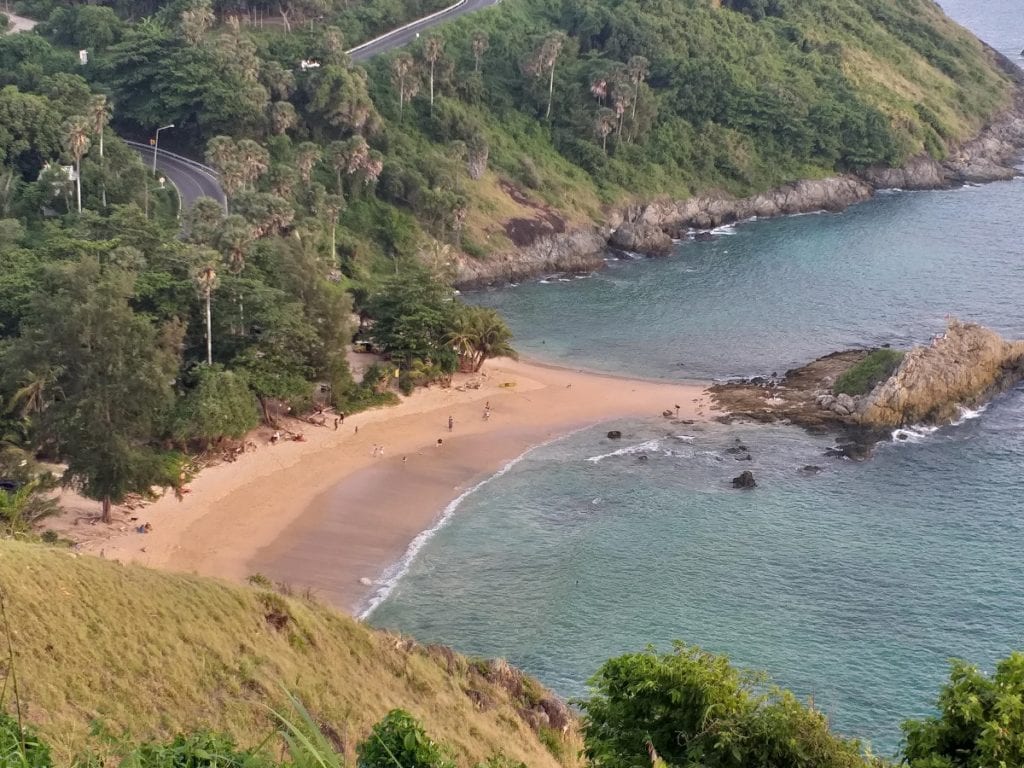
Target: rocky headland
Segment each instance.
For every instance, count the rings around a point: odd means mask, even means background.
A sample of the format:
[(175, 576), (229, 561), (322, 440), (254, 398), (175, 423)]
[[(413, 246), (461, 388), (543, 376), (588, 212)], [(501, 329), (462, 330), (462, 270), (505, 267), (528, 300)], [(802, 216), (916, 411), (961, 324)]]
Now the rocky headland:
[(683, 200), (654, 199), (621, 206), (607, 211), (604, 224), (547, 232), (540, 228), (535, 239), (485, 259), (460, 258), (456, 264), (456, 285), (467, 288), (508, 283), (546, 274), (588, 272), (601, 268), (609, 252), (628, 252), (661, 257), (671, 252), (672, 240), (692, 230), (707, 230), (739, 221), (821, 211), (838, 212), (874, 196), (877, 191), (885, 189), (924, 190), (1011, 179), (1020, 173), (1016, 166), (1024, 152), (1024, 71), (998, 52), (990, 51), (995, 62), (1017, 86), (1011, 104), (988, 123), (973, 139), (949, 146), (946, 157), (941, 161), (925, 153), (911, 158), (900, 167), (870, 167), (859, 172), (793, 182), (743, 199), (717, 192), (694, 196)]
[[(920, 424), (947, 425), (961, 416), (964, 408), (975, 408), (1024, 379), (1024, 341), (1009, 341), (986, 327), (950, 319), (944, 334), (903, 354), (887, 350), (850, 350), (827, 355), (799, 368), (788, 371), (781, 379), (772, 377), (728, 382), (710, 388), (715, 407), (727, 413), (726, 419), (792, 423), (813, 431), (839, 433), (841, 454), (862, 458), (874, 443), (889, 436), (897, 428)], [(879, 360), (891, 362), (892, 370), (882, 369)], [(847, 391), (859, 385), (864, 391)], [(871, 374), (883, 371), (876, 381)]]

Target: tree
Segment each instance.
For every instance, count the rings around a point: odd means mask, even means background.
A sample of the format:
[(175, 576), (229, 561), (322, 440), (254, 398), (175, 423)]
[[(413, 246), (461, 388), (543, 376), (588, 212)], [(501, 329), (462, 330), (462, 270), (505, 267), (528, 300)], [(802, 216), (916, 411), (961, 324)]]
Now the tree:
[(429, 66), (429, 88), (431, 112), (433, 112), (435, 89), (435, 69), (444, 52), (444, 38), (439, 35), (435, 34), (428, 37), (425, 42), (423, 49), (424, 58)]
[(448, 355), (454, 360), (455, 356), (445, 338), (455, 322), (456, 306), (449, 290), (431, 277), (421, 266), (410, 264), (402, 271), (391, 277), (371, 296), (368, 304), (369, 314), (375, 319), (370, 338), (400, 366), (406, 367), (415, 359), (439, 359)]
[(270, 159), (268, 150), (252, 139), (242, 139), (236, 143), (237, 158), (242, 170), (243, 180), (246, 187), (252, 189), (259, 178), (269, 169)]
[(616, 113), (613, 110), (605, 108), (600, 108), (595, 119), (595, 131), (601, 139), (603, 151), (607, 154), (607, 138), (615, 129), (617, 121)]
[(63, 481), (79, 489), (85, 496), (101, 501), (103, 522), (110, 522), (111, 507), (130, 493), (149, 495), (151, 487), (178, 484), (179, 464), (150, 443), (173, 400), (172, 384), (180, 363), (181, 327), (170, 325), (158, 330), (149, 319), (133, 311), (130, 302), (134, 295), (134, 275), (112, 267), (101, 268), (98, 259), (89, 257), (53, 268), (35, 296), (20, 337), (13, 343), (7, 363), (18, 371), (43, 370), (54, 377), (54, 398), (36, 420), (40, 439), (55, 449), (68, 466)]
[(461, 367), (468, 372), (479, 372), (486, 360), (498, 357), (509, 357), (517, 360), (517, 354), (511, 346), (512, 333), (500, 315), (491, 308), (467, 305), (460, 307), (447, 339), (459, 357)]
[(332, 259), (336, 258), (337, 253), (336, 236), (338, 218), (345, 206), (345, 201), (343, 197), (339, 195), (329, 195), (325, 198), (323, 206), (330, 229), (331, 237), (331, 242), (330, 253)]
[(215, 17), (209, 0), (200, 0), (191, 7), (181, 12), (180, 25), (183, 36), (193, 47), (201, 44), (206, 34), (213, 25)]
[(75, 170), (77, 212), (82, 213), (81, 190), (81, 161), (90, 146), (89, 129), (89, 122), (87, 118), (80, 116), (75, 116), (68, 119), (62, 127), (62, 138), (64, 146), (73, 159)]
[(286, 101), (273, 102), (269, 106), (269, 119), (271, 131), (274, 135), (282, 135), (296, 126), (298, 122), (298, 117), (295, 109), (292, 104)]
[(206, 341), (207, 365), (212, 365), (212, 324), (211, 301), (212, 294), (217, 285), (217, 274), (212, 265), (207, 265), (200, 268), (195, 276), (196, 285), (205, 304)]
[(475, 65), (474, 71), (480, 73), (482, 58), (489, 48), (489, 37), (487, 32), (483, 30), (475, 30), (472, 35), (471, 40), (471, 44)]
[(228, 261), (229, 269), (233, 274), (240, 274), (245, 268), (247, 251), (254, 239), (253, 230), (249, 223), (243, 216), (237, 214), (226, 217), (223, 222), (220, 233), (220, 246)]
[(302, 143), (296, 148), (295, 159), (295, 164), (304, 185), (310, 185), (312, 171), (321, 156), (321, 149), (317, 144), (307, 141)]
[(554, 32), (547, 35), (541, 43), (527, 59), (522, 66), (523, 72), (529, 76), (537, 78), (547, 74), (549, 78), (548, 97), (545, 119), (550, 119), (553, 98), (554, 76), (557, 61), (566, 40), (564, 33), (560, 32)]
[(93, 96), (89, 104), (89, 117), (92, 123), (92, 129), (98, 140), (101, 180), (101, 200), (103, 208), (107, 207), (104, 150), (104, 133), (111, 116), (111, 108), (106, 96), (101, 93)]
[(636, 768), (649, 765), (698, 766), (705, 768), (741, 768), (747, 766), (784, 766), (788, 768), (866, 768), (879, 764), (861, 755), (858, 742), (831, 734), (825, 714), (799, 702), (793, 694), (769, 685), (764, 676), (738, 670), (724, 658), (678, 642), (672, 652), (660, 654), (653, 650), (625, 655), (605, 662), (590, 682), (591, 697), (583, 702), (585, 753), (593, 765), (603, 768)]
[(179, 401), (175, 410), (171, 432), (175, 439), (184, 442), (199, 440), (207, 448), (213, 443), (224, 438), (239, 439), (259, 424), (259, 414), (255, 399), (244, 375), (215, 366), (203, 368), (196, 373), (196, 381)]
[(998, 663), (994, 675), (988, 676), (976, 667), (959, 660), (952, 663), (949, 681), (941, 690), (937, 703), (938, 714), (918, 721), (907, 721), (903, 726), (905, 736), (904, 759), (911, 768), (988, 768), (992, 766), (1024, 766), (1024, 653), (1016, 651)]
[(400, 101), (400, 122), (404, 113), (404, 107), (406, 100), (414, 97), (418, 89), (418, 81), (415, 75), (415, 62), (412, 56), (405, 52), (401, 52), (391, 61), (391, 76), (392, 82), (399, 91)]
[(429, 738), (420, 722), (404, 710), (396, 709), (389, 712), (383, 719), (373, 726), (371, 733), (357, 748), (357, 768), (393, 768), (397, 765), (407, 768), (454, 768), (454, 764), (444, 748)]
[(649, 60), (642, 56), (632, 56), (627, 63), (627, 74), (634, 86), (631, 120), (635, 122), (636, 116), (636, 109), (640, 93), (640, 87), (649, 74)]

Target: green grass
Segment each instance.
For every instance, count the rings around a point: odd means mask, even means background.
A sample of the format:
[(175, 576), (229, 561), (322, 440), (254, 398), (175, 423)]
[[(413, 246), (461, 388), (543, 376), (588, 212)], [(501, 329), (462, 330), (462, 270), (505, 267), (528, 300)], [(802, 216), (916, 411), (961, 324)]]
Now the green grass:
[[(542, 739), (519, 714), (528, 701), (484, 676), (485, 669), (446, 649), (419, 646), (409, 640), (369, 629), (352, 619), (308, 599), (283, 596), (264, 588), (238, 587), (194, 576), (175, 575), (83, 556), (40, 545), (0, 541), (0, 578), (12, 635), (23, 712), (52, 748), (56, 765), (66, 764), (81, 749), (98, 745), (89, 732), (98, 730), (136, 741), (159, 741), (203, 729), (228, 734), (242, 749), (258, 746), (277, 725), (272, 712), (292, 709), (286, 690), (300, 700), (317, 722), (328, 724), (339, 737), (349, 764), (354, 761), (354, 747), (389, 710), (402, 707), (421, 720), (432, 737), (451, 746), (458, 765), (474, 765), (498, 753), (535, 768), (557, 768), (546, 733)], [(579, 747), (571, 733), (562, 754), (570, 765)]]
[(873, 351), (862, 360), (837, 378), (832, 390), (835, 395), (846, 394), (853, 396), (867, 394), (879, 383), (889, 378), (903, 360), (904, 353), (896, 350), (881, 348)]

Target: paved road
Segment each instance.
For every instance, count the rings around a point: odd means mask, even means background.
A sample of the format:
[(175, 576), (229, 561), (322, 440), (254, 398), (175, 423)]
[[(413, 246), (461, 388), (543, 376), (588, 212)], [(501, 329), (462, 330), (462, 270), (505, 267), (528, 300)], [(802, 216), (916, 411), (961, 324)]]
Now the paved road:
[[(161, 149), (157, 156), (157, 171), (177, 188), (183, 211), (187, 210), (201, 197), (209, 197), (218, 201), (222, 206), (226, 206), (225, 194), (220, 186), (217, 173), (211, 168), (195, 161)], [(139, 152), (144, 164), (151, 168), (153, 156), (153, 148), (149, 145), (125, 140), (127, 144)]]
[(424, 31), (439, 24), (444, 23), (465, 14), (498, 4), (502, 0), (463, 0), (465, 1), (440, 13), (425, 18), (350, 50), (349, 53), (353, 61), (361, 62), (380, 54), (408, 44)]

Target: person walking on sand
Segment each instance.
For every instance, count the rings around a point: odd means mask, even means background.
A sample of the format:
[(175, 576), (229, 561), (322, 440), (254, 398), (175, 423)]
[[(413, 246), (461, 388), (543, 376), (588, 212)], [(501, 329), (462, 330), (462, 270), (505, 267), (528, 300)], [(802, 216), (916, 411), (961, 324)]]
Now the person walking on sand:
[(337, 431), (339, 427), (339, 418), (335, 416), (334, 423), (334, 431)]
[(448, 419), (448, 431), (451, 432), (453, 431), (454, 421), (453, 417), (450, 415)]

